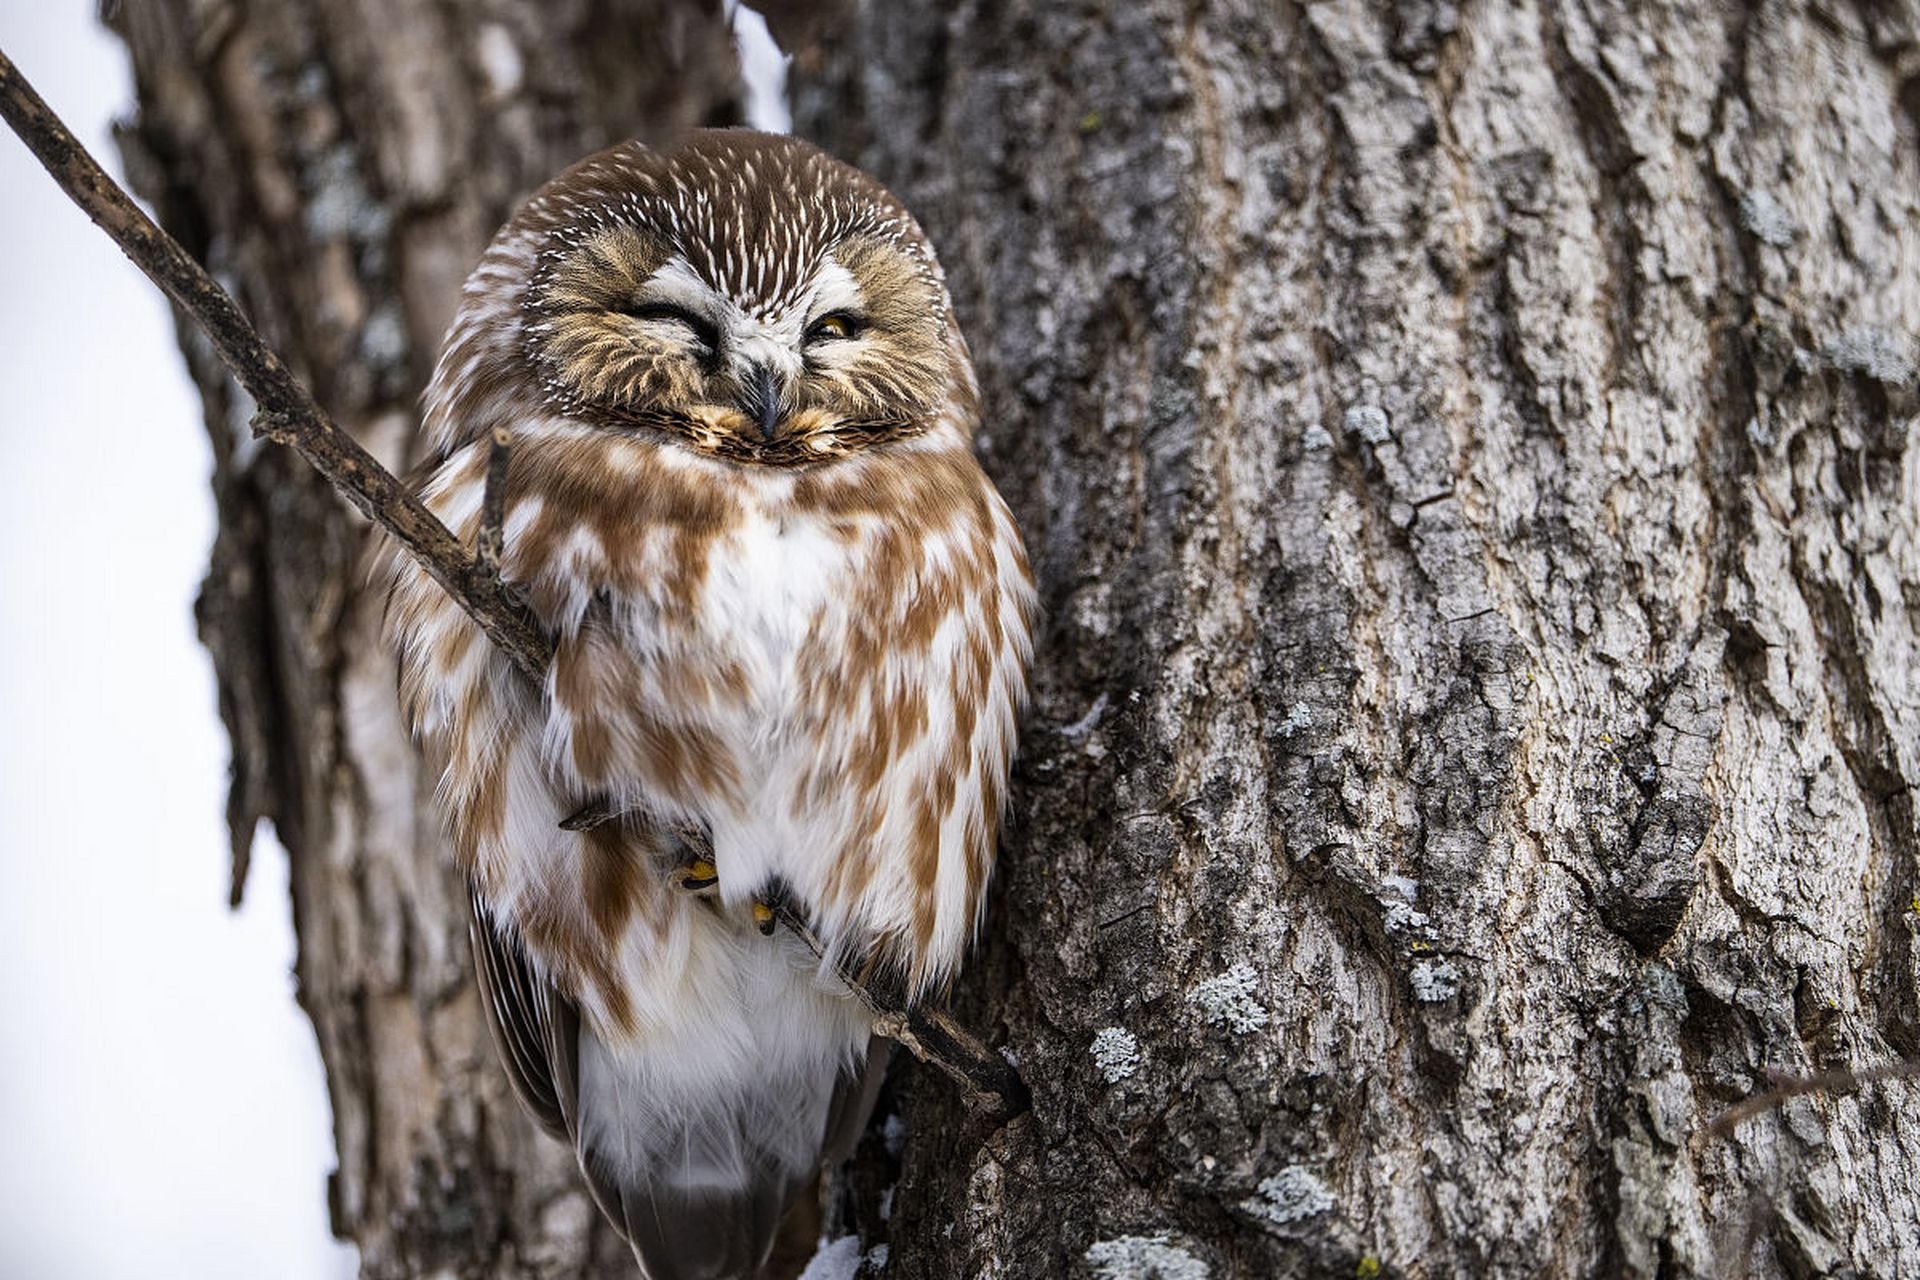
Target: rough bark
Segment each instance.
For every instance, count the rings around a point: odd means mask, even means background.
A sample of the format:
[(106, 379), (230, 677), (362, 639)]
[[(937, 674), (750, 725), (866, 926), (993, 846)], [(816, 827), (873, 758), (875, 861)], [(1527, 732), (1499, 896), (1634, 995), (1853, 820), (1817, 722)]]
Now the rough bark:
[[(1861, 1070), (1920, 1055), (1920, 545), (1915, 333), (1920, 331), (1920, 9), (1892, 1), (1669, 6), (1141, 0), (1128, 4), (870, 0), (796, 9), (799, 128), (896, 187), (940, 245), (983, 378), (989, 424), (980, 448), (1027, 529), (1049, 615), (988, 938), (960, 993), (967, 1019), (1006, 1043), (1036, 1095), (1032, 1113), (999, 1128), (972, 1120), (930, 1072), (899, 1073), (900, 1143), (869, 1143), (837, 1206), (895, 1277), (1378, 1275), (1890, 1276), (1920, 1270), (1920, 1135), (1898, 1122), (1917, 1085), (1895, 1074), (1795, 1094), (1721, 1135), (1712, 1119), (1781, 1076)], [(393, 460), (461, 277), (515, 196), (588, 148), (653, 120), (725, 114), (733, 84), (715, 13), (685, 6), (260, 0), (245, 8), (177, 0), (122, 9), (143, 92), (130, 150), (167, 224), (230, 279), (343, 424)], [(289, 458), (239, 445), (246, 417), (189, 338), (216, 443), (223, 528), (202, 612), (235, 742), (236, 850), (257, 815), (272, 818), (293, 856), (303, 1001), (319, 1029), (340, 1131), (336, 1225), (362, 1244), (368, 1275), (582, 1275), (617, 1256), (552, 1146), (512, 1111), (479, 1029), (436, 822), (399, 726), (357, 563), (361, 526)]]
[[(1099, 1275), (1890, 1275), (1920, 1272), (1920, 1148), (1910, 1079), (1800, 1096), (1718, 1138), (1706, 1125), (1769, 1075), (1869, 1066), (1916, 1053), (1916, 781), (1920, 781), (1920, 481), (1912, 336), (1920, 327), (1920, 12), (1913, 5), (1242, 2), (868, 4), (798, 96), (798, 126), (893, 184), (940, 244), (986, 386), (986, 456), (1029, 535), (1050, 616), (985, 963), (969, 986), (976, 1018), (997, 1017), (1036, 1094), (1033, 1115), (979, 1145), (940, 1090), (910, 1091), (907, 1167), (892, 1204), (893, 1276)], [(1125, 1071), (1109, 1027), (1135, 1038), (1139, 1065)]]

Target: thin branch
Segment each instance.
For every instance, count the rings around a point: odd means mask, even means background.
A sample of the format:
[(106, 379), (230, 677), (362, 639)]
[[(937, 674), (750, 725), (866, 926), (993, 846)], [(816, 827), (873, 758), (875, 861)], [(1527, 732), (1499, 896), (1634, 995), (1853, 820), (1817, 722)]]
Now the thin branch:
[(561, 829), (571, 832), (588, 831), (622, 816), (622, 811), (615, 808), (606, 799), (594, 799), (558, 823)]
[[(1013, 1065), (977, 1039), (939, 1007), (911, 1004), (900, 992), (883, 989), (876, 975), (868, 972), (861, 981), (847, 976), (848, 985), (873, 1017), (876, 1031), (904, 1046), (920, 1061), (935, 1067), (960, 1086), (967, 1100), (986, 1118), (1003, 1123), (1025, 1112), (1032, 1105), (1029, 1090)], [(826, 958), (825, 946), (790, 900), (775, 905), (776, 918), (804, 941), (816, 956)]]
[(72, 200), (207, 334), (223, 362), (260, 408), (252, 423), (256, 434), (294, 448), (364, 515), (392, 533), (432, 578), (472, 616), (490, 640), (524, 672), (538, 681), (552, 657), (552, 645), (533, 617), (428, 509), (352, 437), (339, 429), (244, 317), (234, 300), (174, 239), (156, 225), (105, 172), (0, 51), (0, 113)]
[[(541, 686), (554, 653), (551, 640), (499, 571), (510, 436), (496, 433), (490, 454), (479, 545), (471, 552), (400, 481), (348, 434), (339, 429), (246, 319), (230, 295), (115, 183), (0, 51), (0, 113), (66, 193), (209, 337), (222, 361), (260, 409), (251, 423), (257, 435), (294, 448), (367, 518), (383, 527), (474, 620), (495, 646), (528, 678)], [(877, 1028), (966, 1087), (972, 1099), (985, 1099), (1003, 1119), (1019, 1114), (1029, 1106), (1027, 1089), (1013, 1068), (938, 1010), (912, 1007), (900, 996), (878, 993), (841, 965), (839, 975), (874, 1014)], [(791, 907), (782, 907), (779, 917), (823, 956), (819, 940)], [(591, 806), (562, 825), (583, 830), (615, 816)]]
[(509, 468), (512, 432), (502, 425), (493, 430), (490, 445), (488, 463), (484, 484), (481, 523), (476, 542), (475, 554), (480, 570), (493, 579), (498, 579), (501, 558), (504, 553), (504, 527), (507, 477)]

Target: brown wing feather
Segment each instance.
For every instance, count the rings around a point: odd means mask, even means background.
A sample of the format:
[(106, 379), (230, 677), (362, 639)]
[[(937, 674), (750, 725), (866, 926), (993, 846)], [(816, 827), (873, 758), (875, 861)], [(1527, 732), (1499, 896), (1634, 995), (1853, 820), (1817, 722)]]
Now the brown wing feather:
[(821, 1156), (822, 1165), (830, 1170), (851, 1156), (870, 1117), (891, 1060), (892, 1041), (875, 1034), (869, 1040), (863, 1062), (850, 1074), (842, 1077), (836, 1086), (829, 1105)]
[(574, 1004), (533, 971), (517, 944), (494, 927), (477, 895), (469, 893), (469, 933), (481, 997), (496, 1050), (519, 1100), (547, 1133), (572, 1146), (577, 1132), (578, 1014)]
[(495, 928), (477, 894), (469, 892), (469, 931), (479, 988), (497, 1053), (520, 1102), (546, 1133), (576, 1149), (592, 1197), (602, 1211), (631, 1242), (635, 1237), (634, 1192), (609, 1176), (578, 1142), (578, 1013), (575, 1004), (532, 970), (518, 944)]

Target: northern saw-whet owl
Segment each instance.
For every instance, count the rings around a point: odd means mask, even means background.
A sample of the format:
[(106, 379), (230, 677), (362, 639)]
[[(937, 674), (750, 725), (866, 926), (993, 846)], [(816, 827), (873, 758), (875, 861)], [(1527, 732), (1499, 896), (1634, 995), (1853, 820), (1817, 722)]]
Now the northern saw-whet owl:
[[(1013, 518), (969, 450), (979, 411), (975, 377), (932, 246), (900, 202), (867, 176), (790, 137), (702, 130), (661, 151), (627, 143), (584, 160), (535, 194), (502, 229), (469, 279), (426, 397), (427, 458), (420, 496), (470, 546), (479, 533), (492, 432), (511, 430), (501, 565), (555, 641), (544, 687), (526, 681), (411, 559), (393, 558), (388, 617), (407, 715), (441, 773), (438, 796), (472, 894), (475, 963), (498, 1051), (519, 1096), (548, 1131), (574, 1145), (594, 1195), (654, 1280), (751, 1275), (765, 1260), (781, 1214), (859, 1134), (882, 1069), (870, 1017), (833, 970), (787, 930), (770, 930), (769, 903), (784, 900), (806, 916), (834, 961), (890, 966), (916, 998), (952, 978), (981, 918), (1030, 655), (1035, 592)], [(561, 824), (594, 805), (620, 816), (577, 831)]]

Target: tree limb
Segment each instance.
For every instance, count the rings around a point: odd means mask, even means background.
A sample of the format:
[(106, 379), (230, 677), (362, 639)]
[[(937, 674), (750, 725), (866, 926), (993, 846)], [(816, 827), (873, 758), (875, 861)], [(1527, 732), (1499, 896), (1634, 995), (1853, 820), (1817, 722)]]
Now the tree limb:
[(493, 429), (489, 449), (488, 465), (484, 483), (481, 523), (475, 546), (475, 557), (481, 571), (490, 578), (498, 579), (500, 561), (504, 551), (504, 528), (507, 478), (511, 455), (512, 433), (508, 428), (501, 426)]
[[(849, 975), (844, 964), (839, 971), (874, 1019), (875, 1030), (907, 1048), (918, 1059), (939, 1069), (958, 1085), (979, 1114), (1002, 1124), (1030, 1108), (1030, 1092), (1015, 1067), (1005, 1058), (988, 1048), (940, 1008), (908, 1002), (901, 992), (883, 987), (881, 975), (870, 973), (859, 979)], [(775, 906), (776, 918), (804, 941), (817, 957), (826, 958), (825, 946), (790, 900)]]
[(0, 113), (72, 200), (118, 244), (127, 257), (168, 294), (210, 339), (221, 359), (260, 409), (252, 424), (256, 434), (294, 448), (366, 516), (393, 534), (440, 586), (467, 610), (491, 641), (529, 676), (539, 680), (551, 657), (552, 645), (531, 615), (480, 569), (474, 555), (390, 472), (350, 436), (338, 428), (242, 314), (231, 296), (132, 200), (97, 163), (6, 57), (0, 52)]
[[(367, 450), (334, 423), (240, 311), (232, 297), (107, 174), (4, 54), (0, 51), (0, 113), (63, 190), (210, 339), (222, 361), (259, 408), (251, 424), (256, 435), (292, 447), (366, 517), (392, 534), (429, 575), (471, 616), (491, 642), (539, 686), (553, 657), (553, 642), (498, 571), (510, 437), (496, 434), (490, 455), (481, 536), (471, 551)], [(937, 1010), (915, 1008), (895, 994), (878, 992), (841, 965), (839, 975), (875, 1016), (877, 1028), (991, 1103), (994, 1114), (1007, 1119), (1028, 1107), (1028, 1091), (1012, 1067)], [(806, 922), (789, 906), (779, 916), (821, 955), (824, 951)], [(605, 819), (582, 812), (580, 828)]]

